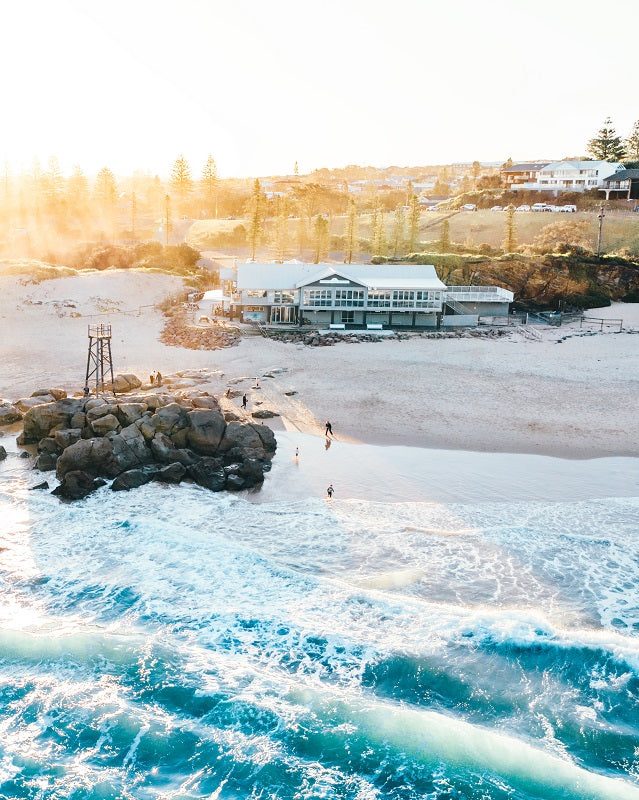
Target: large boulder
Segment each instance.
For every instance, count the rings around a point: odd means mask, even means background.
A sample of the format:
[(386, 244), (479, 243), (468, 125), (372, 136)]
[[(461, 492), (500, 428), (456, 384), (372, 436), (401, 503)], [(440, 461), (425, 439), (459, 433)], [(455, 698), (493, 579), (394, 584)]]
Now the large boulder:
[(227, 475), (223, 467), (220, 459), (209, 457), (203, 457), (194, 464), (188, 467), (187, 471), (190, 477), (198, 484), (213, 491), (220, 491), (224, 489), (226, 483)]
[(22, 419), (23, 415), (13, 404), (5, 401), (0, 401), (0, 426), (9, 425)]
[(169, 483), (179, 483), (186, 473), (186, 467), (182, 464), (178, 462), (174, 462), (158, 470), (156, 477), (157, 480)]
[(187, 410), (182, 407), (175, 401), (158, 409), (153, 417), (155, 421), (155, 431), (165, 433), (172, 438), (175, 433), (189, 427), (187, 416)]
[(98, 436), (104, 436), (111, 432), (120, 429), (120, 424), (118, 418), (112, 414), (107, 414), (91, 422), (91, 428), (94, 434)]
[(272, 418), (280, 415), (279, 413), (271, 410), (265, 409), (259, 409), (250, 413), (253, 418), (262, 419)]
[(96, 479), (89, 473), (79, 470), (72, 470), (65, 474), (59, 486), (54, 489), (52, 494), (68, 499), (75, 500), (83, 498), (96, 489), (105, 484), (104, 480)]
[(5, 448), (4, 447), (0, 445), (0, 461), (4, 461), (7, 457), (7, 452)]
[(39, 407), (45, 404), (50, 404), (56, 402), (54, 397), (47, 393), (48, 394), (32, 396), (27, 398), (21, 398), (16, 401), (15, 406), (21, 411), (25, 413), (33, 408)]
[(137, 420), (141, 418), (142, 414), (148, 409), (147, 403), (120, 403), (117, 407), (116, 414), (121, 424), (125, 427), (133, 423)]
[(71, 427), (54, 431), (54, 436), (53, 436), (55, 443), (61, 452), (62, 451), (82, 438), (82, 428)]
[(114, 477), (124, 471), (148, 464), (152, 461), (152, 455), (143, 436), (135, 424), (123, 428), (120, 433), (110, 434), (106, 437), (111, 445), (111, 452), (104, 465), (104, 474), (110, 477)]
[(79, 399), (67, 398), (56, 402), (38, 405), (28, 410), (24, 416), (23, 425), (23, 432), (19, 439), (19, 443), (23, 444), (34, 443), (49, 435), (52, 430), (66, 428), (70, 426), (71, 417), (83, 410), (84, 401)]
[(232, 422), (227, 423), (224, 436), (219, 446), (220, 452), (224, 452), (233, 448), (238, 448), (240, 451), (249, 453), (262, 458), (265, 454), (265, 448), (261, 437), (256, 429), (263, 426), (256, 426), (252, 424), (247, 425), (241, 422)]
[(54, 453), (41, 452), (36, 458), (34, 464), (34, 468), (43, 471), (51, 471), (55, 469), (58, 456)]
[(215, 397), (209, 396), (203, 396), (197, 397), (190, 398), (192, 403), (195, 408), (209, 409), (214, 410), (219, 410), (220, 408), (219, 403)]
[(111, 490), (116, 491), (129, 490), (143, 485), (153, 480), (156, 477), (157, 469), (145, 467), (128, 470), (117, 476), (111, 486)]
[(79, 471), (87, 473), (95, 477), (100, 474), (104, 474), (104, 466), (111, 458), (113, 451), (113, 443), (107, 438), (92, 438), (88, 439), (82, 439), (66, 448), (59, 457), (56, 464), (56, 475), (61, 481), (67, 473)]
[(256, 432), (260, 438), (266, 454), (271, 458), (276, 451), (277, 445), (275, 435), (272, 429), (267, 426), (261, 425), (250, 425)]
[(67, 397), (67, 393), (64, 389), (58, 388), (51, 388), (49, 389), (37, 389), (36, 391), (32, 392), (31, 397), (46, 397), (50, 396), (56, 401), (63, 399)]
[(132, 374), (117, 374), (114, 378), (115, 391), (119, 393), (127, 392), (142, 387), (142, 382), (138, 377)]
[(188, 445), (197, 453), (210, 456), (216, 454), (226, 430), (226, 423), (222, 412), (210, 409), (197, 409), (187, 413), (189, 425), (187, 436)]
[(89, 401), (86, 407), (86, 418), (89, 423), (108, 415), (115, 415), (118, 405), (109, 403), (105, 401), (100, 402), (93, 405), (88, 405), (94, 401)]
[(150, 441), (149, 445), (152, 453), (155, 460), (162, 463), (168, 463), (174, 460), (173, 455), (175, 451), (175, 446), (169, 437), (162, 433), (157, 433)]

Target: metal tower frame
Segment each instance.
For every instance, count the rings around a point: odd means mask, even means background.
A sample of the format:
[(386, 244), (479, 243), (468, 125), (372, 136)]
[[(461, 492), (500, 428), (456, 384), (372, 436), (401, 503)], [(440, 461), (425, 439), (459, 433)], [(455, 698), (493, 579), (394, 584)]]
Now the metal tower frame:
[(105, 377), (108, 384), (110, 375), (111, 391), (116, 394), (114, 381), (111, 348), (111, 325), (107, 324), (88, 325), (88, 334), (89, 342), (85, 382), (85, 387), (90, 387), (93, 378), (94, 380), (96, 398), (102, 392), (109, 391), (105, 383)]

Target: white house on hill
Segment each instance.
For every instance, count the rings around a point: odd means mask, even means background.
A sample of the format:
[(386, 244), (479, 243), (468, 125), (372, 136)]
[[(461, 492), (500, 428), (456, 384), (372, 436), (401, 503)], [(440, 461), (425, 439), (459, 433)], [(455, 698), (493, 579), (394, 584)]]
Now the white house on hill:
[(395, 264), (376, 265), (364, 264), (336, 265), (328, 264), (284, 263), (238, 263), (237, 284), (231, 307), (232, 316), (241, 320), (259, 322), (266, 325), (288, 325), (311, 324), (319, 327), (340, 326), (350, 329), (426, 328), (454, 324), (476, 325), (479, 315), (507, 315), (514, 294), (499, 287), (448, 287), (438, 278), (433, 265)]
[(556, 195), (560, 192), (582, 192), (602, 187), (604, 180), (618, 171), (623, 169), (623, 165), (617, 162), (593, 161), (560, 161), (549, 163), (535, 170), (533, 178), (520, 183), (514, 183), (509, 187), (513, 190), (542, 191), (551, 191)]

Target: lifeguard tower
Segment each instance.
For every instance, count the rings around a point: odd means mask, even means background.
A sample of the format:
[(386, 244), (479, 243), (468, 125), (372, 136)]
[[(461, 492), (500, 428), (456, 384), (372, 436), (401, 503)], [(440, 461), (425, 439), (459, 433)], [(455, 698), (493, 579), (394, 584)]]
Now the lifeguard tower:
[(85, 393), (94, 386), (96, 396), (107, 391), (111, 391), (116, 395), (114, 382), (111, 347), (111, 324), (95, 324), (88, 326), (88, 333), (89, 343), (85, 382)]

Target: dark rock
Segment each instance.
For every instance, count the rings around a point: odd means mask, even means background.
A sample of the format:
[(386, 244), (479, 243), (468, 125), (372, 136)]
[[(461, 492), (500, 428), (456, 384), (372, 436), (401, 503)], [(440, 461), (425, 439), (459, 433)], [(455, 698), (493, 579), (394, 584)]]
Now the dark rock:
[(41, 452), (36, 458), (34, 464), (34, 468), (43, 471), (51, 471), (55, 469), (56, 463), (58, 457), (55, 453)]
[(146, 445), (145, 439), (134, 423), (117, 434), (110, 434), (106, 437), (112, 446), (112, 453), (105, 465), (105, 474), (110, 477), (114, 477), (123, 471), (148, 464), (152, 461), (152, 455), (150, 450)]
[(9, 425), (22, 419), (22, 413), (10, 403), (0, 403), (0, 426)]
[(29, 488), (31, 490), (49, 489), (49, 484), (47, 481), (43, 481)]
[(73, 471), (81, 471), (95, 476), (103, 471), (103, 465), (111, 458), (113, 451), (113, 443), (108, 439), (96, 438), (82, 439), (66, 448), (57, 460), (56, 467), (56, 472), (58, 479), (62, 480), (67, 473)]
[(142, 414), (146, 411), (148, 407), (146, 403), (136, 403), (131, 402), (118, 404), (116, 411), (116, 415), (121, 425), (125, 427), (133, 423), (137, 420), (141, 418)]
[(111, 432), (116, 431), (120, 428), (120, 424), (118, 418), (113, 414), (110, 413), (92, 421), (91, 426), (92, 431), (98, 436), (104, 436)]
[(121, 491), (139, 487), (153, 480), (157, 474), (157, 469), (154, 467), (146, 467), (127, 470), (116, 477), (111, 486), (112, 491)]
[(260, 409), (255, 411), (251, 413), (252, 418), (263, 419), (272, 418), (280, 415), (278, 413), (267, 409)]
[(188, 427), (187, 414), (187, 410), (183, 408), (176, 402), (172, 402), (157, 410), (153, 418), (155, 421), (155, 431), (170, 435)]
[(244, 480), (245, 487), (253, 487), (262, 484), (264, 479), (264, 463), (258, 459), (254, 458), (246, 458), (242, 464), (240, 469), (239, 474)]
[(230, 422), (226, 427), (224, 436), (219, 446), (219, 450), (223, 452), (237, 446), (243, 451), (250, 450), (259, 453), (264, 451), (263, 441), (255, 429), (260, 426), (251, 424), (247, 425), (240, 422)]
[(178, 462), (174, 462), (158, 470), (156, 477), (157, 480), (170, 483), (179, 483), (186, 473), (186, 467), (182, 464)]
[(242, 418), (237, 414), (231, 411), (225, 411), (224, 413), (224, 417), (226, 422), (238, 421)]
[(175, 446), (169, 437), (162, 433), (157, 433), (149, 443), (151, 451), (155, 460), (164, 463), (175, 460), (173, 458), (173, 454), (175, 450)]
[(95, 421), (108, 415), (115, 415), (117, 409), (117, 405), (112, 404), (105, 402), (101, 402), (95, 406), (90, 404), (95, 401), (88, 401), (87, 406), (86, 417), (88, 422), (92, 423)]
[(56, 441), (55, 437), (45, 437), (38, 442), (37, 449), (38, 453), (51, 454), (59, 454), (63, 448), (59, 446)]
[(265, 453), (271, 457), (276, 452), (277, 444), (274, 432), (267, 426), (259, 425), (261, 426), (253, 425), (251, 427), (255, 430), (262, 443)]
[(73, 415), (84, 410), (84, 401), (80, 399), (66, 398), (59, 401), (36, 406), (26, 412), (23, 422), (24, 426), (22, 437), (23, 443), (34, 443), (49, 435), (52, 430), (70, 427), (70, 420)]
[(68, 425), (72, 429), (83, 429), (86, 425), (86, 416), (84, 412), (78, 412), (72, 415)]
[(27, 459), (31, 458), (31, 454), (27, 451), (22, 451), (19, 457), (23, 459)]
[(196, 452), (205, 455), (212, 455), (216, 453), (225, 432), (226, 424), (223, 414), (219, 411), (204, 409), (190, 411), (187, 415), (189, 426), (187, 440), (190, 447)]
[(185, 448), (181, 449), (177, 449), (172, 453), (173, 460), (178, 462), (182, 464), (187, 467), (194, 464), (198, 461), (198, 457), (191, 451)]
[(231, 474), (227, 476), (226, 488), (234, 490), (239, 490), (245, 487), (245, 483), (244, 479), (240, 476), (236, 474)]
[(95, 480), (93, 476), (81, 470), (71, 470), (65, 474), (61, 483), (52, 493), (57, 496), (73, 500), (82, 499), (105, 483)]
[(4, 447), (0, 445), (0, 461), (4, 461), (7, 457), (7, 452), (5, 448)]
[(193, 406), (196, 408), (208, 409), (213, 410), (220, 410), (219, 403), (215, 397), (209, 396), (203, 396), (201, 397), (197, 397), (191, 398)]
[(224, 470), (220, 459), (209, 457), (203, 457), (194, 464), (187, 467), (187, 471), (190, 477), (198, 484), (213, 491), (221, 491), (225, 485), (227, 476)]
[(67, 428), (55, 431), (54, 436), (54, 440), (58, 448), (58, 452), (73, 444), (82, 438), (82, 428)]

